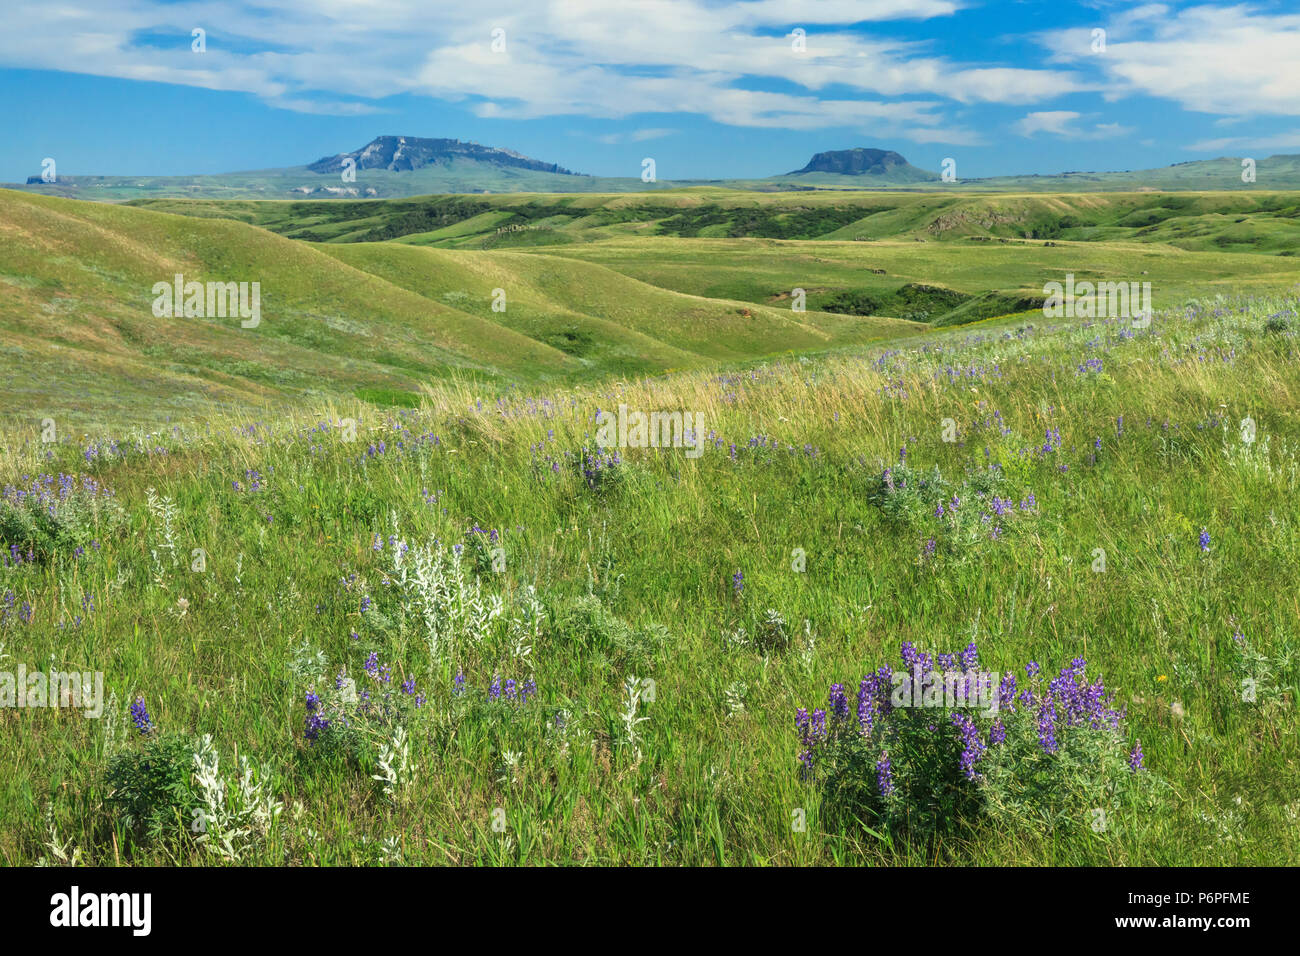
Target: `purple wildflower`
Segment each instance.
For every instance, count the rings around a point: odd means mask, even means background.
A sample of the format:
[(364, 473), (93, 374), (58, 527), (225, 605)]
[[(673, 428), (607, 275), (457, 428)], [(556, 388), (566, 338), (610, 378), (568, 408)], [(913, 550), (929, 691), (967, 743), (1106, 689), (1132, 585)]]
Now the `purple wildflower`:
[(155, 727), (142, 696), (138, 696), (130, 708), (130, 713), (133, 721), (141, 735), (147, 735), (153, 731)]
[(882, 796), (888, 797), (895, 792), (895, 785), (893, 779), (891, 763), (887, 751), (881, 753), (881, 756), (877, 764), (877, 783)]

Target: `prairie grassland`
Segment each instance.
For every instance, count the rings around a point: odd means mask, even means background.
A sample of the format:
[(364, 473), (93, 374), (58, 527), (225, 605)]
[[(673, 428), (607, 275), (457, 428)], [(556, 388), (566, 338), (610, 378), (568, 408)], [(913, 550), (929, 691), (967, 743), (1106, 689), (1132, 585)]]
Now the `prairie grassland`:
[[(1300, 860), (1300, 746), (1296, 713), (1300, 599), (1290, 585), (1300, 564), (1300, 393), (1296, 291), (1243, 299), (1215, 298), (1159, 312), (1146, 330), (1121, 322), (998, 321), (899, 340), (883, 348), (540, 393), (450, 383), (432, 387), (420, 409), (386, 410), (349, 402), (271, 421), (214, 418), (152, 434), (95, 435), (43, 443), (34, 431), (5, 436), (9, 508), (37, 474), (77, 474), (64, 498), (93, 497), (43, 550), (0, 569), (0, 668), (100, 670), (115, 701), (97, 721), (65, 709), (1, 709), (0, 860), (137, 864), (614, 863), (659, 864), (1282, 864)], [(1162, 796), (1150, 810), (1113, 815), (1108, 827), (992, 827), (976, 819), (940, 840), (919, 842), (823, 821), (821, 789), (798, 773), (794, 710), (898, 657), (901, 642), (952, 652), (976, 639), (986, 667), (1008, 671), (1032, 659), (1053, 670), (1080, 656), (1129, 710), (1122, 733), (1141, 744)], [(128, 819), (105, 769), (158, 737), (174, 735), (186, 770), (195, 738), (209, 734), (228, 788), (218, 812), (202, 815), (213, 790), (190, 781), (154, 798), (150, 827)], [(899, 462), (957, 485), (983, 474), (1017, 507), (959, 535), (949, 516), (885, 511), (870, 491)], [(704, 451), (595, 447), (596, 413), (623, 404), (634, 410), (702, 413)], [(350, 679), (381, 716), (346, 726), (327, 705)]]

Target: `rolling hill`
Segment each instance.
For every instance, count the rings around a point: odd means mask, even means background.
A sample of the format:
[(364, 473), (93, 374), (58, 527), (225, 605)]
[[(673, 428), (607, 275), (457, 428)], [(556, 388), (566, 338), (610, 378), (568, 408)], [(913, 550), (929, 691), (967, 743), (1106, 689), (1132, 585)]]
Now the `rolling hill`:
[[(197, 218), (123, 206), (87, 203), (0, 190), (0, 329), (3, 333), (4, 413), (38, 419), (63, 408), (80, 422), (163, 419), (218, 404), (250, 411), (278, 404), (316, 405), (359, 396), (388, 403), (410, 403), (425, 383), (455, 377), (484, 382), (565, 381), (617, 374), (643, 374), (867, 341), (916, 326), (900, 320), (814, 313), (666, 290), (595, 263), (501, 251), (433, 250), (388, 243), (340, 246), (299, 242), (248, 224), (224, 218)], [(242, 328), (237, 318), (158, 318), (153, 313), (155, 283), (171, 283), (175, 274), (197, 282), (258, 282), (262, 317), (257, 328)], [(504, 291), (505, 311), (492, 310), (497, 288)]]
[(887, 192), (764, 194), (714, 188), (697, 188), (644, 196), (620, 195), (431, 196), (380, 202), (224, 202), (176, 200), (139, 201), (146, 208), (195, 216), (233, 218), (295, 238), (327, 243), (395, 240), (411, 244), (490, 249), (547, 246), (638, 236), (817, 240), (996, 241), (1006, 240), (1115, 241), (1162, 244), (1195, 251), (1270, 253), (1286, 257), (1300, 250), (1300, 196), (1286, 192), (1153, 194), (1147, 192), (1044, 196), (1037, 194), (981, 195)]

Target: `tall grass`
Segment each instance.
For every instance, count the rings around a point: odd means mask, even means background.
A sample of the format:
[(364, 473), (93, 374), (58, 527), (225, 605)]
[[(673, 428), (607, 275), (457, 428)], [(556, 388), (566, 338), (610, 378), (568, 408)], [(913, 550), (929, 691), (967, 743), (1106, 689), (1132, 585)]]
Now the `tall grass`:
[[(911, 338), (884, 349), (536, 394), (488, 394), (456, 382), (429, 391), (420, 410), (337, 406), (267, 422), (225, 417), (167, 430), (42, 444), (33, 432), (5, 436), (9, 481), (44, 472), (91, 473), (126, 512), (122, 527), (86, 528), (87, 547), (0, 569), (0, 590), (32, 606), (31, 621), (4, 615), (0, 667), (101, 669), (118, 705), (97, 721), (66, 710), (0, 710), (1, 859), (10, 865), (71, 856), (92, 864), (222, 862), (186, 815), (151, 836), (117, 813), (104, 772), (114, 755), (151, 745), (121, 714), (142, 696), (160, 733), (193, 738), (208, 783), (249, 763), (266, 769), (244, 784), (278, 801), (241, 845), (241, 863), (1029, 864), (1215, 864), (1298, 860), (1297, 596), (1289, 585), (1300, 567), (1296, 299), (1281, 297), (1196, 302), (1135, 331), (1122, 322), (997, 324)], [(819, 791), (798, 774), (795, 707), (895, 656), (902, 641), (945, 650), (974, 638), (989, 669), (1010, 669), (1031, 658), (1055, 669), (1079, 655), (1116, 690), (1151, 771), (1169, 785), (1164, 807), (1066, 835), (980, 823), (929, 843), (824, 822)], [(993, 533), (957, 533), (927, 511), (882, 507), (872, 490), (904, 458), (906, 468), (959, 486), (994, 467), (1009, 498), (1036, 502)], [(579, 462), (595, 445), (596, 413), (622, 404), (645, 411), (687, 410), (705, 415), (706, 451), (693, 461), (679, 449), (622, 449), (608, 481), (586, 481)], [(400, 741), (380, 712), (339, 748), (304, 739), (307, 692), (332, 692), (348, 681), (402, 709)], [(525, 702), (492, 689), (532, 679), (538, 691)]]

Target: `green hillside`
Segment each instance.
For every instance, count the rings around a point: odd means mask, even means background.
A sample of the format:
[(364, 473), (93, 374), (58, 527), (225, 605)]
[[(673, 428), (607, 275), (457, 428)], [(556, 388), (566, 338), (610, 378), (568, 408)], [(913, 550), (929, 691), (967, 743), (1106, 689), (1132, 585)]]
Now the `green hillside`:
[[(613, 374), (639, 374), (868, 341), (907, 325), (896, 320), (809, 314), (661, 289), (599, 265), (556, 258), (533, 260), (516, 253), (420, 249), (390, 244), (338, 247), (298, 242), (232, 219), (183, 217), (146, 209), (85, 203), (0, 190), (0, 279), (8, 293), (0, 299), (0, 328), (4, 333), (4, 413), (40, 417), (49, 409), (88, 423), (177, 417), (215, 404), (247, 408), (307, 401), (318, 405), (362, 393), (411, 402), (421, 386), (456, 375), (486, 381), (566, 380)], [(187, 280), (260, 283), (262, 323), (248, 330), (234, 318), (156, 318), (152, 312), (154, 283), (171, 281), (178, 272)], [(505, 291), (505, 312), (492, 311), (495, 289)]]
[[(3, 650), (15, 664), (103, 673), (102, 717), (42, 707), (0, 720), (0, 860), (15, 866), (62, 858), (90, 865), (317, 865), (1293, 865), (1299, 860), (1300, 646), (1289, 582), (1300, 559), (1296, 296), (1209, 297), (1159, 315), (1136, 335), (1125, 322), (1001, 322), (897, 338), (881, 347), (573, 388), (437, 387), (421, 409), (382, 410), (362, 401), (271, 417), (209, 414), (143, 439), (121, 431), (41, 442), (36, 421), (0, 430), (9, 482), (23, 489), (40, 473), (81, 475), (36, 544), (19, 518), (47, 505), (8, 495), (0, 545), (37, 554), (4, 570)], [(902, 667), (909, 644), (929, 654), (975, 654), (981, 671), (1018, 680), (996, 717), (961, 706), (881, 711), (867, 738), (854, 711), (864, 674)], [(595, 412), (619, 405), (702, 413), (702, 455), (671, 448), (591, 449)], [(837, 690), (847, 692), (845, 746), (867, 747), (865, 760), (836, 765), (834, 740), (819, 744), (811, 773), (801, 773), (799, 710), (835, 712)], [(964, 777), (953, 716), (979, 721), (981, 780)], [(1069, 716), (1081, 695), (1113, 694), (1114, 724)], [(450, 252), (404, 249), (385, 268), (455, 262)], [(964, 797), (932, 827), (914, 825), (939, 790)], [(200, 748), (225, 783), (191, 784)], [(880, 786), (879, 747), (887, 746), (896, 802)], [(50, 400), (60, 414), (87, 400), (66, 391)], [(356, 244), (329, 248), (346, 258), (384, 249)], [(1058, 712), (1039, 702), (1049, 685), (1066, 703)]]
[[(809, 315), (882, 316), (946, 326), (1041, 307), (1043, 285), (1073, 272), (1080, 281), (1149, 281), (1155, 306), (1170, 306), (1212, 288), (1282, 288), (1300, 277), (1293, 255), (1300, 246), (1300, 200), (1295, 193), (1137, 193), (971, 196), (883, 193), (758, 195), (700, 188), (644, 198), (623, 195), (478, 197), (438, 196), (379, 202), (231, 202), (156, 200), (143, 206), (198, 217), (228, 216), (333, 250), (367, 244), (366, 266), (407, 289), (413, 286), (401, 276), (396, 257), (395, 245), (463, 252), (514, 253), (515, 259), (495, 258), (496, 263), (568, 259), (594, 263), (644, 283), (693, 296), (789, 310), (794, 289), (804, 289)], [(587, 279), (574, 278), (574, 287), (534, 295), (527, 276), (521, 276), (531, 332), (543, 342), (581, 347), (581, 331), (566, 332), (566, 316)], [(470, 285), (441, 268), (415, 272), (435, 296), (469, 295)], [(805, 322), (848, 343), (864, 332), (838, 326), (825, 316)], [(798, 349), (812, 347), (789, 329)], [(641, 322), (634, 307), (625, 322)], [(710, 345), (696, 341), (691, 347), (709, 352)]]
[(399, 240), (409, 243), (480, 248), (548, 245), (632, 236), (676, 236), (686, 238), (871, 239), (1056, 239), (1070, 241), (1130, 240), (1201, 251), (1239, 251), (1293, 255), (1300, 249), (1300, 194), (1287, 192), (1154, 194), (1134, 193), (975, 196), (868, 192), (758, 194), (713, 188), (699, 188), (662, 193), (651, 198), (619, 194), (514, 196), (433, 196), (378, 202), (221, 202), (159, 199), (137, 203), (147, 208), (201, 217), (235, 218), (295, 238), (327, 242)]

